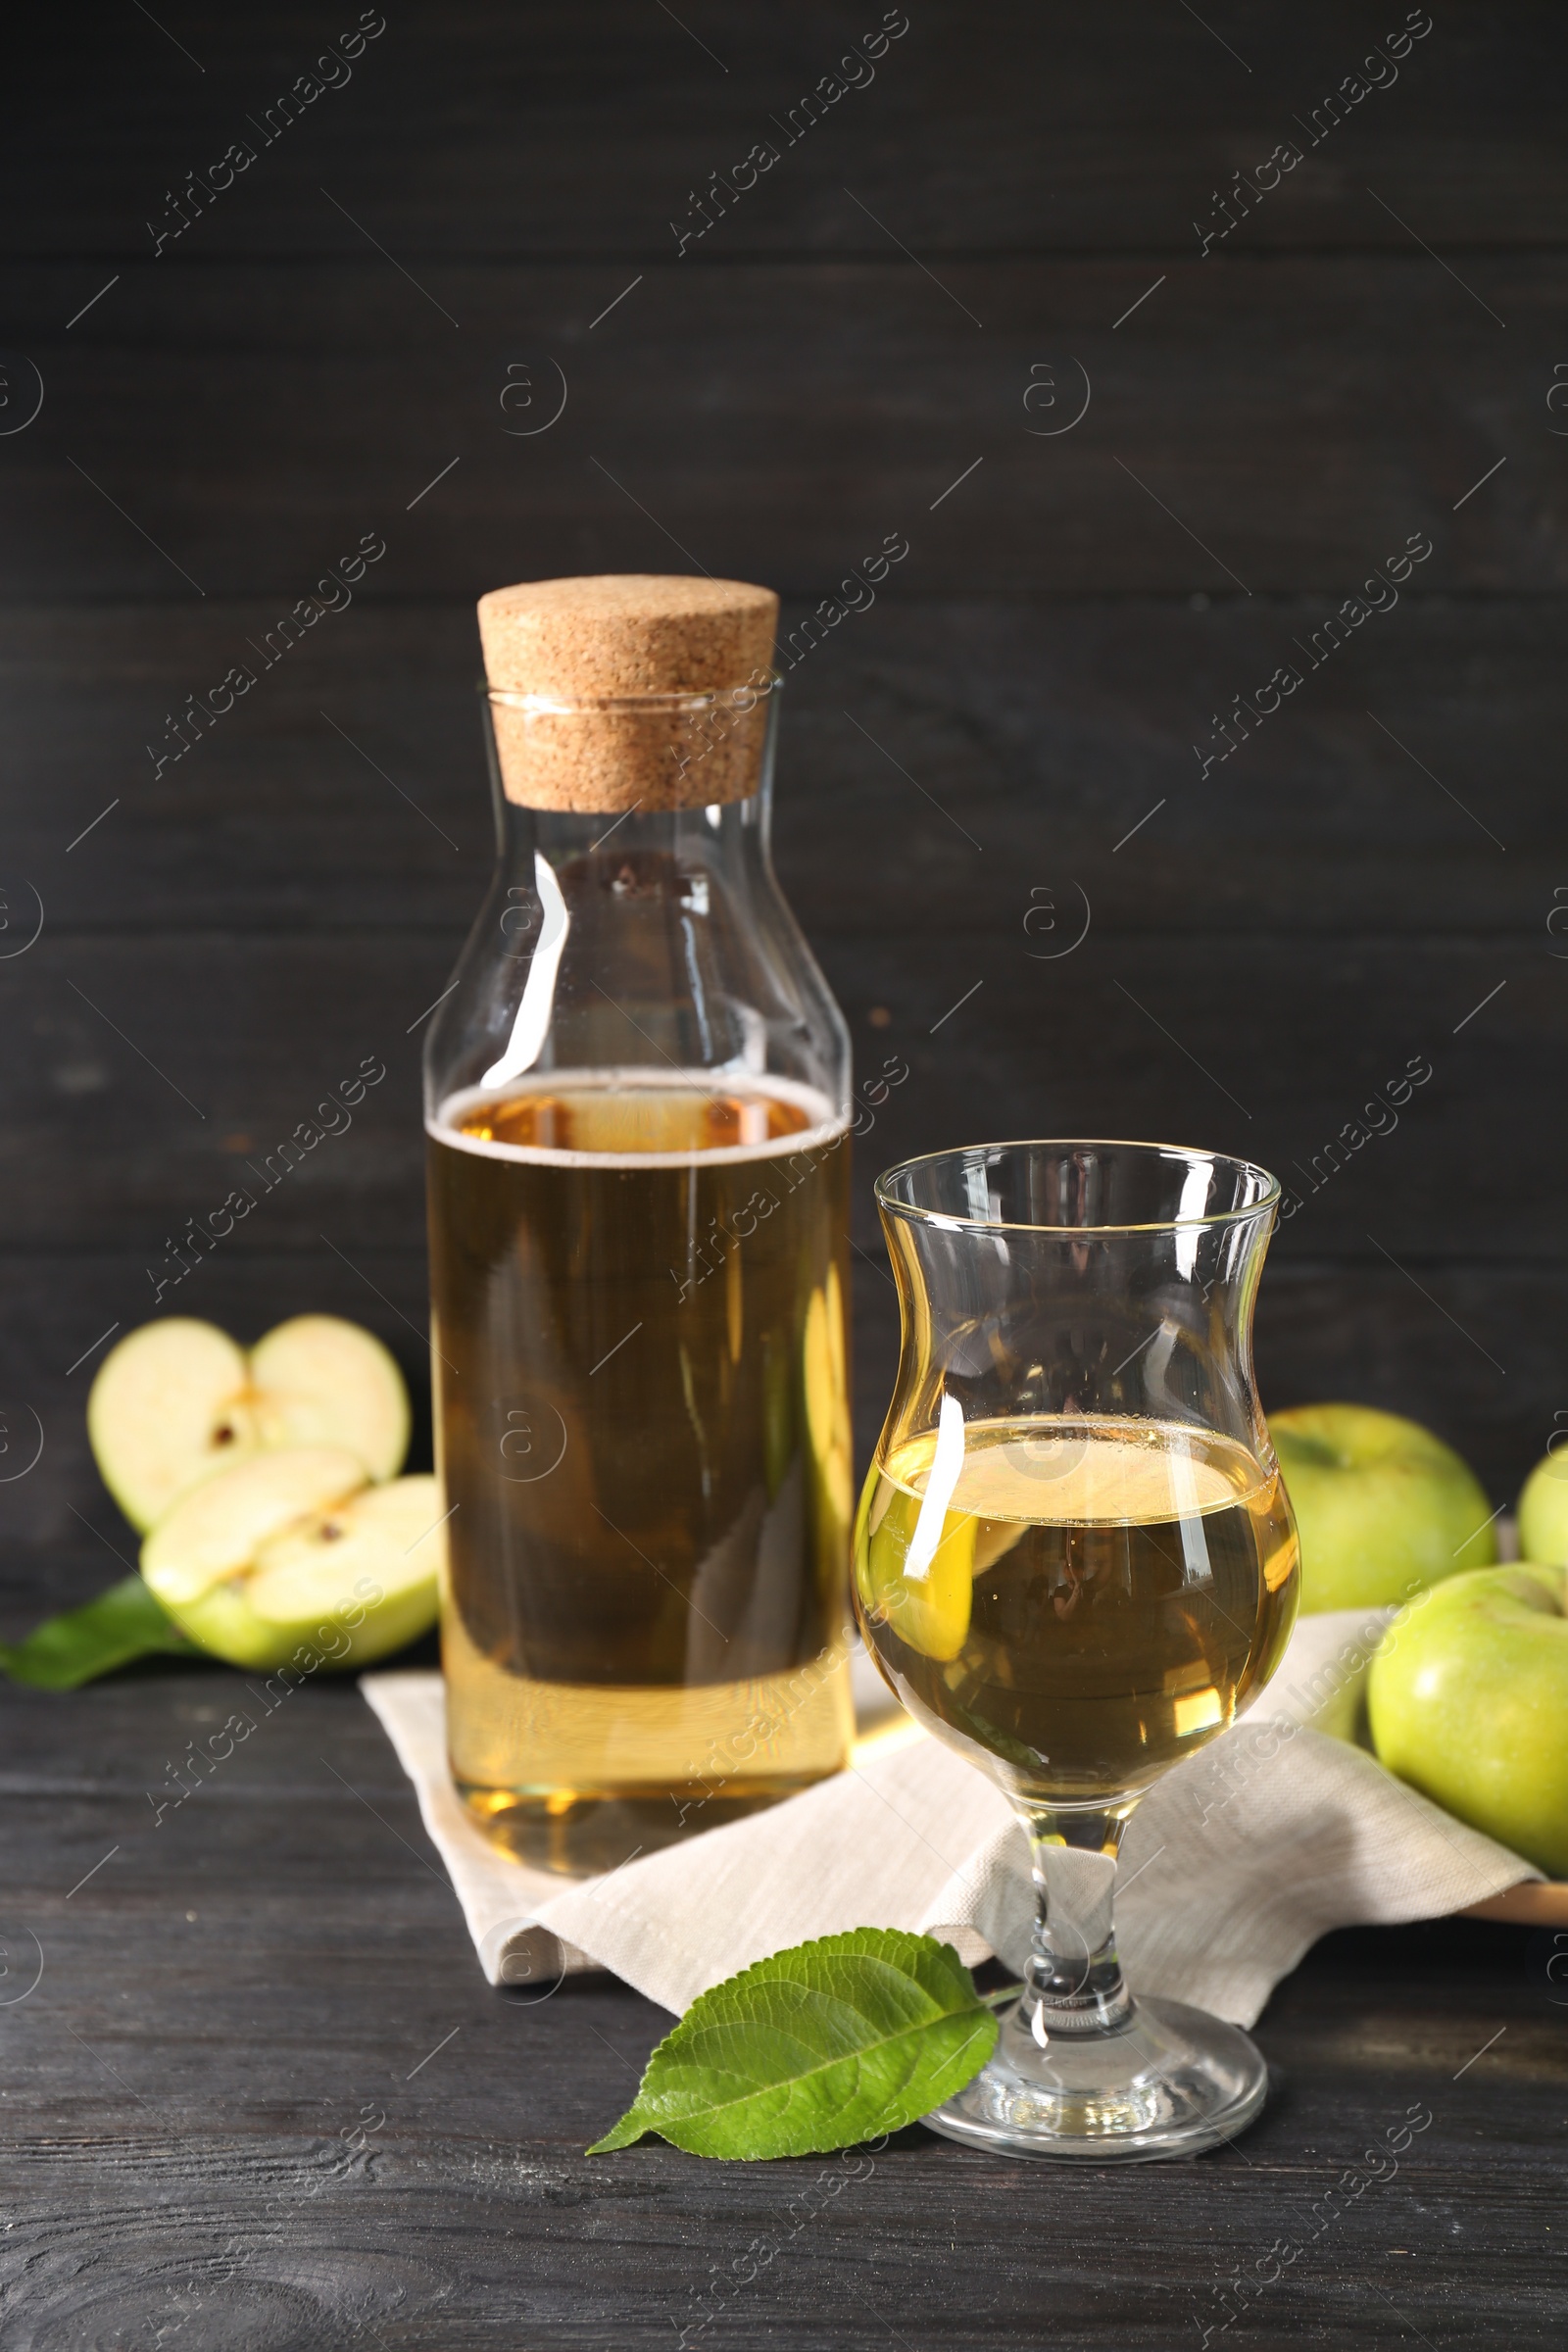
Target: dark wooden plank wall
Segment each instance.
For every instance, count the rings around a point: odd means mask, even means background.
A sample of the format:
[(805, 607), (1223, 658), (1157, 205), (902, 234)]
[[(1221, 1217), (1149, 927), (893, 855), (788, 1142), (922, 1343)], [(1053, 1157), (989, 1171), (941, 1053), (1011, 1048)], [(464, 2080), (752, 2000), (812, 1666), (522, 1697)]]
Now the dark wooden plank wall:
[[(691, 30), (645, 9), (395, 16), (352, 71), (154, 256), (178, 192), (309, 63), (320, 26), (303, 10), (173, 33), (126, 18), (39, 61), (7, 228), (13, 345), (42, 375), (43, 412), (7, 442), (8, 919), (44, 935), (5, 968), (11, 1047), (4, 1244), (20, 1285), (4, 1377), (49, 1432), (45, 1462), (2, 1502), (17, 1538), (59, 1542), (95, 1503), (66, 1368), (100, 1330), (151, 1304), (144, 1269), (220, 1182), (236, 1137), (286, 1131), (346, 1054), (385, 1053), (390, 1080), (342, 1145), (195, 1278), (179, 1303), (244, 1324), (270, 1301), (356, 1297), (318, 1237), (334, 1226), (377, 1253), (380, 1287), (418, 1319), (417, 1013), (440, 987), (488, 856), (470, 689), (474, 592), (515, 574), (685, 562), (779, 582), (797, 618), (890, 530), (911, 545), (872, 611), (846, 619), (792, 678), (779, 831), (785, 880), (855, 1022), (863, 1056), (900, 1050), (915, 1071), (861, 1155), (861, 1243), (877, 1256), (864, 1191), (875, 1158), (982, 1133), (1037, 1128), (1162, 1132), (1250, 1151), (1292, 1176), (1413, 1053), (1435, 1072), (1403, 1122), (1308, 1201), (1277, 1247), (1259, 1336), (1270, 1401), (1335, 1389), (1426, 1414), (1477, 1455), (1501, 1499), (1546, 1439), (1560, 1389), (1560, 973), (1552, 957), (1558, 674), (1549, 651), (1564, 562), (1552, 407), (1554, 254), (1565, 162), (1548, 114), (1549, 20), (1457, 11), (1206, 255), (1217, 188), (1271, 154), (1386, 27), (1349, 8), (1234, 44), (1175, 10), (1128, 9), (1093, 29), (1060, 9), (925, 13), (757, 187), (677, 258), (697, 157), (723, 172), (873, 20), (822, 8)], [(332, 618), (176, 763), (168, 722), (368, 531), (388, 551)], [(1205, 774), (1195, 747), (1413, 532), (1434, 552), (1265, 729)], [(861, 1445), (887, 1382), (890, 1294), (862, 1268)], [(533, 410), (500, 402), (512, 362), (532, 368)], [(412, 1336), (365, 1290), (365, 1308), (413, 1361)], [(1088, 906), (1091, 934), (1070, 956), (1042, 961)]]
[[(76, 1512), (111, 1534), (80, 1441), (81, 1350), (148, 1310), (168, 1236), (224, 1192), (233, 1156), (289, 1129), (348, 1055), (384, 1054), (390, 1076), (345, 1136), (176, 1295), (241, 1331), (314, 1300), (365, 1312), (421, 1376), (417, 1015), (441, 988), (490, 854), (473, 704), (475, 594), (519, 574), (693, 564), (779, 583), (792, 627), (891, 531), (909, 556), (791, 675), (778, 830), (780, 869), (871, 1062), (896, 1050), (913, 1070), (858, 1159), (859, 1436), (873, 1436), (896, 1344), (867, 1188), (879, 1161), (993, 1132), (1145, 1131), (1248, 1151), (1295, 1181), (1378, 1084), (1425, 1054), (1435, 1073), (1399, 1124), (1306, 1200), (1277, 1244), (1259, 1321), (1266, 1400), (1348, 1393), (1432, 1419), (1507, 1498), (1563, 1408), (1562, 964), (1557, 958), (1563, 440), (1554, 402), (1565, 161), (1551, 92), (1561, 34), (1545, 11), (1452, 9), (1329, 131), (1320, 101), (1402, 17), (1341, 5), (1298, 23), (1204, 23), (1179, 7), (919, 9), (860, 86), (788, 145), (789, 110), (879, 18), (825, 6), (686, 17), (627, 6), (405, 8), (285, 132), (266, 110), (321, 50), (318, 14), (106, 16), (87, 44), (37, 25), (4, 219), (13, 417), (43, 382), (42, 412), (0, 442), (10, 525), (4, 537), (8, 937), (39, 940), (6, 963), (4, 1401), (48, 1438), (38, 1469), (0, 1493), (10, 1577), (93, 1580), (101, 1560)], [(335, 612), (178, 760), (170, 724), (368, 532), (386, 549)], [(1297, 649), (1414, 533), (1432, 546), (1398, 595), (1314, 670)], [(699, 190), (771, 136), (780, 162), (678, 253)], [(1214, 721), (1291, 662), (1304, 685), (1225, 760)], [(1295, 138), (1305, 158), (1224, 235), (1216, 194)], [(208, 168), (243, 137), (257, 160), (221, 192)]]

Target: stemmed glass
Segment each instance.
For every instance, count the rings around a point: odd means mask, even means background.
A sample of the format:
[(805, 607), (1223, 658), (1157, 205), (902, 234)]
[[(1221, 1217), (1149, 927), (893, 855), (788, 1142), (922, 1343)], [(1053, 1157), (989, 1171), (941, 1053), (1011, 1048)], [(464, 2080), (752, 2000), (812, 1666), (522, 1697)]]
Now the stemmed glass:
[(976, 1147), (916, 1158), (882, 1175), (875, 1190), (899, 1291), (904, 1338), (896, 1389), (859, 1507), (856, 1539), (856, 1608), (868, 1649), (910, 1714), (1001, 1785), (1028, 1836), (1039, 1901), (1033, 1951), (991, 2062), (965, 2090), (925, 2120), (940, 2132), (1010, 2154), (1103, 2160), (1190, 2154), (1235, 2134), (1263, 2105), (1267, 2069), (1246, 2034), (1182, 2002), (1130, 1996), (1116, 1954), (1112, 1911), (1118, 1843), (1138, 1798), (1156, 1778), (1220, 1734), (1277, 1666), (1296, 1612), (1298, 1545), (1251, 1375), (1251, 1312), (1281, 1188), (1263, 1169), (1218, 1153), (1136, 1143), (1039, 1141)]

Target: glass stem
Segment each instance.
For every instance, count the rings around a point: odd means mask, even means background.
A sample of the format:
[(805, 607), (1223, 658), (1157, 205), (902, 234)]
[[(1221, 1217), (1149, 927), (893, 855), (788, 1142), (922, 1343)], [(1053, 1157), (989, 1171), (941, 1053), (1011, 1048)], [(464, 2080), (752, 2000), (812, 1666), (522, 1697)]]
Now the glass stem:
[(1120, 2026), (1133, 2010), (1115, 1947), (1113, 1904), (1118, 1845), (1136, 1797), (1102, 1807), (1018, 1808), (1028, 1838), (1038, 1903), (1033, 1945), (1012, 2026), (1042, 2050), (1054, 2038), (1094, 2035)]

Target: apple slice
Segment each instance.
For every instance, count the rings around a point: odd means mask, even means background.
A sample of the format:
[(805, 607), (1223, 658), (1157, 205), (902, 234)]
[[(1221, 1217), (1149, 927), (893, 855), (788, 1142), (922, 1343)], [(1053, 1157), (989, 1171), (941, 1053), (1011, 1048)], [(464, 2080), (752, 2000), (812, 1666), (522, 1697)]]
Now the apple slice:
[(360, 1458), (345, 1448), (313, 1447), (260, 1454), (202, 1482), (179, 1498), (149, 1535), (142, 1548), (141, 1571), (154, 1595), (173, 1613), (221, 1584), (249, 1572), (261, 1547), (299, 1520), (343, 1501), (367, 1485)]
[(382, 1481), (396, 1474), (407, 1448), (410, 1421), (407, 1394), (396, 1361), (374, 1336), (340, 1317), (310, 1315), (292, 1318), (265, 1336), (248, 1358), (229, 1337), (212, 1324), (180, 1316), (151, 1323), (130, 1334), (111, 1351), (95, 1379), (88, 1402), (88, 1435), (103, 1480), (133, 1526), (145, 1533), (183, 1493), (227, 1466), (273, 1449), (301, 1446), (344, 1447), (356, 1455), (369, 1478)]
[(300, 1521), (259, 1548), (245, 1596), (255, 1615), (271, 1625), (298, 1627), (376, 1590), (376, 1610), (426, 1589), (433, 1594), (442, 1550), (440, 1487), (435, 1477), (423, 1474), (366, 1489), (336, 1506)]
[(265, 1447), (329, 1446), (346, 1447), (359, 1456), (372, 1482), (393, 1478), (406, 1455), (410, 1433), (410, 1405), (402, 1374), (388, 1349), (373, 1335), (350, 1321), (330, 1315), (311, 1314), (291, 1318), (265, 1335), (250, 1353), (250, 1382), (255, 1395), (260, 1442)]
[(368, 1486), (359, 1459), (344, 1448), (294, 1448), (256, 1456), (210, 1478), (178, 1500), (142, 1546), (142, 1571), (149, 1588), (181, 1631), (208, 1652), (242, 1667), (268, 1669), (286, 1664), (303, 1673), (366, 1662), (403, 1645), (435, 1622), (444, 1546), (441, 1489), (430, 1475)]
[(113, 1348), (95, 1377), (87, 1404), (88, 1439), (103, 1480), (130, 1524), (144, 1533), (183, 1491), (229, 1462), (245, 1458), (256, 1449), (254, 1419), (247, 1396), (247, 1359), (234, 1342), (215, 1325), (192, 1318), (172, 1317), (142, 1326)]

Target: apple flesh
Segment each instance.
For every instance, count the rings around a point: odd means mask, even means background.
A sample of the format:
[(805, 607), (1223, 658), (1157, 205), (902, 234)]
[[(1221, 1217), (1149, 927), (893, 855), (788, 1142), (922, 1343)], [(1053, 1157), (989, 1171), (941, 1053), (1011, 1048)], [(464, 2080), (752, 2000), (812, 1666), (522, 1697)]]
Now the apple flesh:
[(166, 1607), (194, 1602), (212, 1587), (249, 1571), (261, 1546), (302, 1518), (346, 1499), (367, 1484), (362, 1463), (344, 1448), (300, 1448), (240, 1462), (192, 1489), (160, 1520), (143, 1544), (141, 1566), (144, 1579)]
[(230, 1337), (212, 1324), (185, 1317), (172, 1317), (141, 1327), (113, 1348), (94, 1379), (87, 1403), (87, 1434), (99, 1471), (125, 1518), (144, 1533), (184, 1488), (254, 1449), (254, 1431), (248, 1402), (246, 1356)]
[(252, 1349), (249, 1362), (250, 1385), (257, 1399), (258, 1435), (263, 1447), (340, 1446), (359, 1455), (371, 1482), (387, 1481), (399, 1471), (409, 1446), (410, 1409), (406, 1387), (395, 1359), (374, 1336), (349, 1321), (328, 1315), (300, 1315), (273, 1328)]
[(1369, 1728), (1378, 1758), (1389, 1770), (1466, 1823), (1507, 1846), (1552, 1877), (1568, 1877), (1568, 1568), (1521, 1564), (1457, 1574), (1417, 1597), (1392, 1628), (1372, 1662), (1368, 1680)]
[(373, 1335), (338, 1317), (312, 1315), (293, 1318), (267, 1335), (249, 1356), (219, 1327), (193, 1318), (172, 1317), (145, 1325), (122, 1340), (106, 1358), (92, 1385), (87, 1411), (89, 1441), (102, 1477), (131, 1525), (145, 1534), (185, 1492), (220, 1470), (276, 1448), (308, 1446), (343, 1447), (357, 1456), (365, 1477), (379, 1481), (393, 1477), (404, 1459), (411, 1426), (407, 1393), (396, 1362)]
[(1495, 1534), (1485, 1492), (1460, 1455), (1413, 1420), (1347, 1402), (1294, 1407), (1270, 1416), (1268, 1425), (1298, 1530), (1301, 1559), (1300, 1608), (1303, 1613), (1395, 1604), (1446, 1578), (1496, 1561)]
[(324, 1605), (330, 1607), (361, 1590), (367, 1577), (380, 1592), (377, 1608), (432, 1590), (442, 1549), (440, 1489), (434, 1477), (424, 1474), (364, 1489), (337, 1507), (318, 1511), (288, 1528), (259, 1548), (245, 1593), (253, 1613), (270, 1625), (293, 1628)]
[(359, 1457), (343, 1448), (304, 1447), (262, 1454), (213, 1475), (183, 1495), (155, 1527), (142, 1547), (141, 1574), (172, 1621), (204, 1649), (241, 1667), (265, 1669), (299, 1661), (302, 1648), (322, 1666), (360, 1665), (404, 1645), (435, 1622), (444, 1541), (439, 1483), (427, 1475), (369, 1485)]

